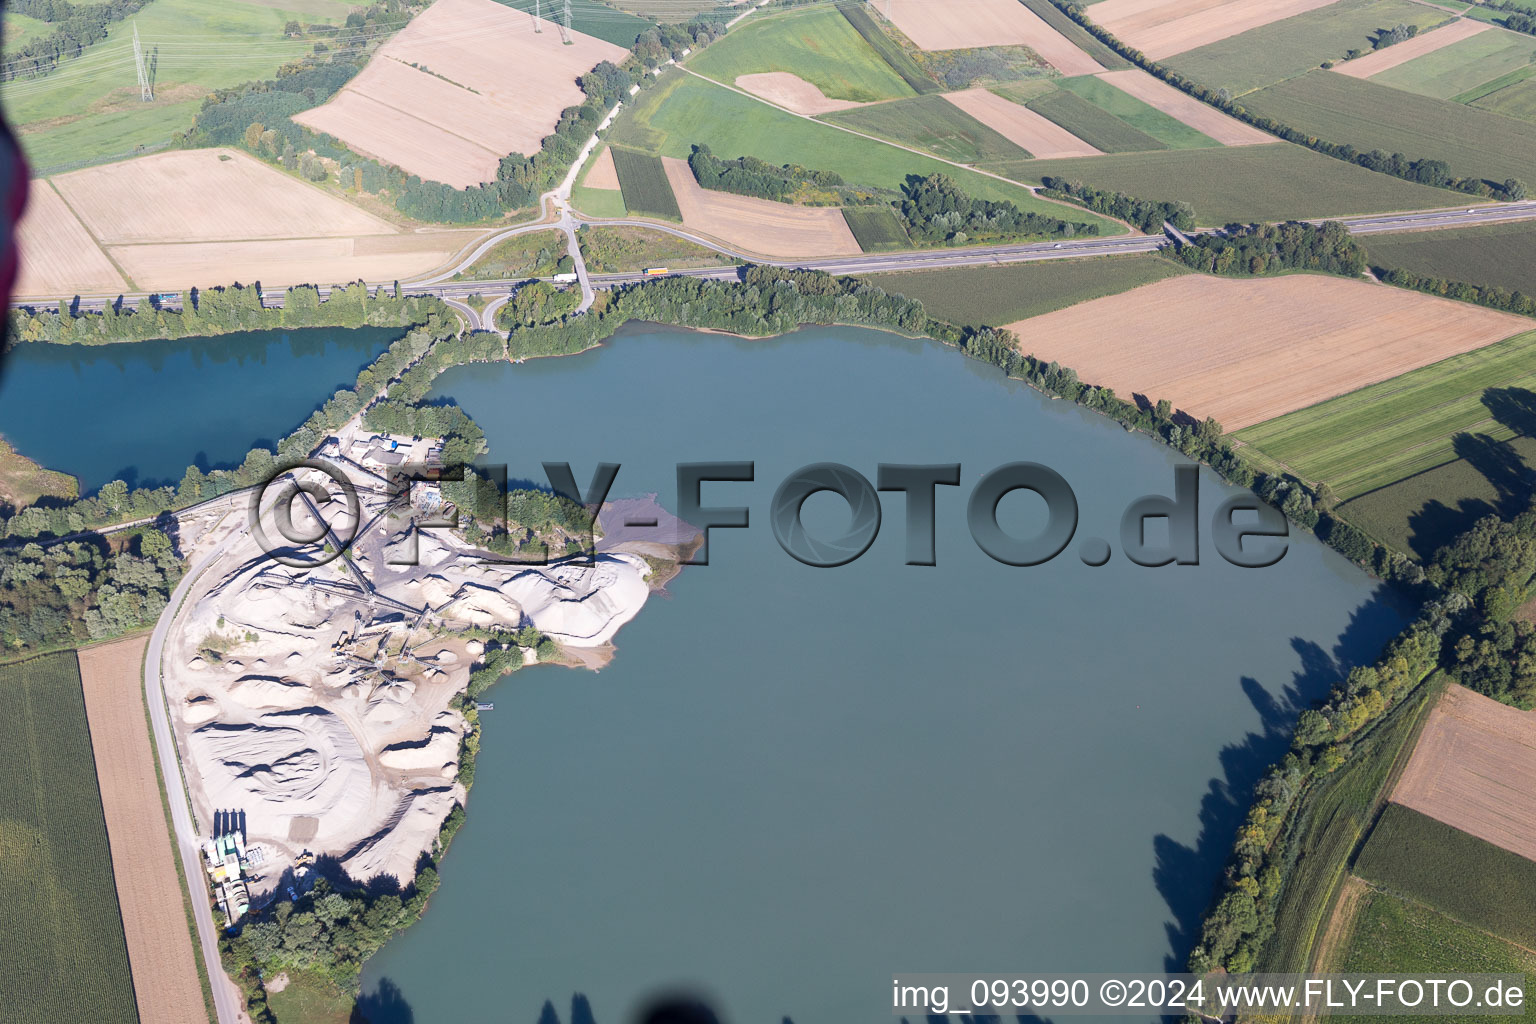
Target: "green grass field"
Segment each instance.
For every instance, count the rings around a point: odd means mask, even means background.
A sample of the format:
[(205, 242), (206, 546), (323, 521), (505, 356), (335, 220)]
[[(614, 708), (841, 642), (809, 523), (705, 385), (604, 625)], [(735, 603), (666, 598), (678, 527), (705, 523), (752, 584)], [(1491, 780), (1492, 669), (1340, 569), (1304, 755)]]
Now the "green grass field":
[(1510, 177), (1536, 181), (1536, 125), (1465, 105), (1414, 94), (1324, 71), (1318, 71), (1262, 90), (1244, 99), (1249, 110), (1276, 119), (1296, 129), (1339, 144), (1350, 144), (1362, 151), (1380, 149), (1387, 153), (1400, 152), (1412, 159), (1430, 158), (1447, 162), (1453, 174), (1502, 181)]
[(1165, 150), (1165, 144), (1128, 124), (1072, 91), (1059, 89), (1028, 102), (1026, 106), (1096, 148), (1107, 153)]
[(916, 147), (956, 162), (978, 164), (1007, 160), (1028, 160), (1031, 154), (994, 130), (963, 111), (939, 95), (927, 95), (824, 115), (825, 120), (905, 145)]
[(562, 256), (566, 255), (566, 240), (563, 232), (550, 230), (532, 232), (514, 236), (498, 244), (473, 264), (464, 276), (468, 279), (495, 280), (524, 277), (547, 276), (555, 272), (555, 265)]
[(1522, 77), (1499, 88), (1469, 101), (1476, 108), (1531, 122), (1536, 122), (1536, 68), (1531, 68), (1521, 73)]
[(1076, 260), (1044, 261), (989, 267), (972, 267), (869, 275), (865, 279), (890, 292), (897, 292), (923, 302), (929, 314), (960, 326), (1000, 326), (1093, 299), (1111, 295), (1186, 272), (1181, 266), (1154, 254)]
[(1381, 887), (1426, 904), (1463, 922), (1529, 948), (1536, 947), (1536, 863), (1412, 810), (1395, 804), (1388, 806), (1357, 859), (1355, 873)]
[[(1330, 972), (1365, 974), (1430, 974), (1450, 969), (1460, 972), (1536, 975), (1536, 955), (1447, 917), (1423, 904), (1372, 888), (1366, 890), (1356, 911), (1353, 935), (1332, 964), (1323, 967)], [(1328, 1019), (1339, 1024), (1394, 1023), (1422, 1022), (1423, 1017), (1334, 1015)], [(1510, 1016), (1468, 1015), (1454, 1018), (1461, 1024), (1497, 1024), (1511, 1020)], [(1527, 1004), (1536, 993), (1536, 988), (1527, 985)]]
[(643, 216), (651, 216), (681, 221), (681, 214), (664, 167), (659, 157), (614, 147), (612, 152), (621, 187), (624, 205), (632, 213)]
[(269, 992), (268, 1004), (279, 1024), (347, 1024), (354, 1019), (355, 999), (333, 982), (320, 976), (290, 971), (288, 985), (279, 992)]
[[(202, 0), (155, 0), (135, 15), (110, 27), (106, 38), (50, 76), (5, 84), (6, 116), (19, 130), (21, 144), (35, 173), (45, 174), (70, 165), (133, 152), (135, 147), (167, 144), (174, 132), (189, 128), (204, 96), (213, 90), (273, 76), (282, 64), (312, 50), (312, 40), (285, 40), (281, 34), (286, 20), (341, 22), (349, 9), (343, 4), (328, 4), (323, 13), (305, 14), (246, 0), (227, 0), (213, 5)], [(132, 35), (136, 24), (145, 50), (159, 46), (155, 101), (142, 103), (131, 57)]]
[(1517, 431), (1495, 420), (1482, 399), (1491, 388), (1536, 388), (1536, 335), (1533, 331), (1411, 372), (1237, 432), (1237, 439), (1290, 468), (1305, 480), (1326, 481), (1340, 498), (1347, 499), (1456, 459), (1455, 435), (1471, 431), (1495, 440), (1509, 440)]
[(685, 22), (696, 15), (716, 11), (719, 5), (713, 0), (620, 0), (613, 5), (624, 11), (645, 18), (652, 18), (662, 23)]
[(911, 241), (900, 218), (889, 205), (872, 206), (852, 206), (842, 208), (844, 219), (863, 251), (867, 252), (909, 248)]
[[(651, 26), (648, 21), (594, 0), (570, 0), (571, 29), (596, 37), (626, 48), (631, 47), (640, 34)], [(534, 11), (536, 0), (497, 0), (497, 2), (523, 11)], [(551, 18), (553, 6), (550, 0), (542, 0), (542, 14)], [(668, 5), (675, 8), (677, 4), (673, 3)]]
[(1483, 85), (1530, 67), (1536, 58), (1536, 38), (1500, 29), (1492, 29), (1448, 45), (1373, 76), (1371, 82), (1423, 95), (1452, 100)]
[(0, 693), (7, 712), (0, 720), (0, 763), (6, 767), (6, 785), (0, 789), (0, 947), (0, 993), (6, 993), (0, 1019), (31, 1024), (78, 1024), (83, 1021), (134, 1024), (138, 1019), (76, 658), (71, 651), (0, 666)]
[(1336, 160), (1288, 143), (1116, 155), (1031, 162), (1019, 169), (1033, 182), (1051, 174), (1149, 199), (1186, 201), (1194, 205), (1200, 224), (1218, 226), (1233, 222), (1273, 221), (1452, 206), (1466, 200), (1450, 192), (1414, 184)]
[(880, 142), (855, 136), (826, 124), (797, 116), (690, 75), (675, 73), (628, 105), (610, 130), (612, 142), (659, 155), (686, 158), (695, 143), (705, 143), (722, 159), (750, 155), (778, 164), (793, 163), (837, 173), (852, 183), (901, 188), (909, 174), (946, 173), (974, 196), (1015, 202), (1021, 209), (1082, 222), (1097, 222), (1105, 235), (1125, 233), (1123, 227), (1083, 211), (1038, 199), (1024, 187), (1016, 186)]
[(1508, 470), (1522, 464), (1530, 478), (1536, 478), (1536, 438), (1516, 437), (1484, 448), (1488, 455), (1479, 455), (1477, 464), (1464, 457), (1358, 496), (1339, 507), (1339, 514), (1381, 543), (1425, 561), (1488, 514), (1508, 515), (1523, 507), (1528, 491), (1495, 486), (1489, 477), (1489, 468), (1498, 465), (1495, 475), (1504, 483)]
[(1148, 135), (1170, 149), (1218, 148), (1221, 144), (1193, 128), (1094, 76), (1084, 76), (1060, 81), (1061, 88), (1081, 97), (1135, 129)]
[(1419, 25), (1421, 31), (1451, 18), (1448, 12), (1406, 0), (1340, 0), (1324, 7), (1249, 30), (1234, 37), (1167, 58), (1161, 62), (1210, 87), (1229, 89), (1235, 97), (1306, 73), (1328, 60), (1341, 60), (1350, 48), (1371, 52), (1370, 38), (1377, 30), (1401, 24)]
[(1025, 6), (1107, 69), (1114, 70), (1127, 68), (1133, 65), (1064, 13), (1049, 0), (1020, 0)]
[(635, 271), (660, 266), (676, 269), (707, 266), (730, 266), (733, 260), (704, 247), (666, 233), (640, 226), (586, 226), (579, 233), (581, 250), (591, 272), (598, 273)]
[(864, 3), (853, 0), (838, 5), (842, 15), (866, 42), (916, 93), (923, 94), (939, 92), (942, 88), (903, 47), (885, 31), (881, 24), (870, 12)]
[(750, 19), (688, 60), (689, 69), (726, 84), (733, 84), (739, 75), (766, 72), (789, 72), (817, 86), (829, 98), (865, 102), (913, 96), (915, 91), (888, 65), (836, 9), (813, 6)]
[(1335, 772), (1314, 780), (1302, 797), (1287, 830), (1287, 854), (1290, 865), (1275, 918), (1275, 932), (1263, 950), (1255, 971), (1284, 973), (1310, 971), (1313, 950), (1339, 888), (1348, 873), (1348, 861), (1388, 794), (1399, 756), (1411, 749), (1426, 714), (1443, 687), (1442, 678), (1436, 676), (1418, 686), (1363, 736), (1357, 739), (1347, 762)]
[(1370, 261), (1373, 266), (1404, 269), (1450, 280), (1497, 286), (1536, 295), (1536, 226), (1526, 223), (1510, 223), (1489, 226), (1371, 236), (1366, 240)]
[(28, 40), (48, 35), (54, 30), (53, 26), (39, 19), (20, 14), (4, 13), (0, 15), (0, 42), (8, 56), (11, 49)]

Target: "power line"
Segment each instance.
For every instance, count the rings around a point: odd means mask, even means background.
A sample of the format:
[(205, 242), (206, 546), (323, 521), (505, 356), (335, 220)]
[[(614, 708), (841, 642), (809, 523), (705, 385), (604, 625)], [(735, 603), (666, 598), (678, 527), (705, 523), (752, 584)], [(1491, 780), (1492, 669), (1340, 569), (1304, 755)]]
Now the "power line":
[(141, 92), (141, 99), (145, 102), (152, 102), (154, 98), (152, 86), (146, 68), (136, 24), (134, 24), (133, 49), (138, 81)]

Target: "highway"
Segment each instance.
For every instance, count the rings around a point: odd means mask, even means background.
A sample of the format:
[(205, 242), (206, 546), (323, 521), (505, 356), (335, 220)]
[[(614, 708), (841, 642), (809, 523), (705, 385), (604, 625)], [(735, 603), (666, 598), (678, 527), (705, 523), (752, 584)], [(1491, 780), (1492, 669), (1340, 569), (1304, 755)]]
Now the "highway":
[[(581, 226), (641, 226), (678, 237), (733, 259), (776, 267), (823, 270), (834, 274), (858, 274), (989, 265), (1153, 252), (1168, 243), (1166, 237), (1139, 234), (969, 248), (877, 253), (794, 260), (776, 260), (733, 248), (684, 228), (637, 218), (597, 219), (583, 217), (568, 205), (569, 178), (557, 192), (549, 193), (556, 217), (493, 232), (451, 267), (418, 281), (400, 283), (407, 294), (434, 294), (446, 299), (475, 330), (487, 323), (504, 299), (499, 296), (479, 315), (461, 301), (469, 295), (506, 292), (527, 278), (452, 281), (504, 240), (532, 231), (559, 230), (567, 235), (569, 250), (579, 257), (575, 233)], [(1536, 199), (1514, 203), (1336, 218), (1356, 235), (1431, 230), (1536, 220)], [(578, 281), (583, 285), (583, 306), (589, 308), (594, 290), (648, 279), (642, 272), (588, 275), (583, 261), (577, 258)], [(733, 266), (671, 271), (675, 275), (730, 280), (739, 274)], [(81, 296), (79, 308), (96, 311), (119, 299), (118, 295)], [(268, 306), (282, 305), (286, 288), (263, 289), (262, 300)], [(123, 307), (136, 307), (150, 297), (151, 292), (122, 294)], [(394, 282), (369, 282), (369, 288), (393, 288)], [(51, 304), (16, 302), (12, 305), (34, 305), (50, 308)], [(163, 305), (179, 309), (180, 297)], [(330, 287), (320, 287), (321, 295), (329, 295)]]

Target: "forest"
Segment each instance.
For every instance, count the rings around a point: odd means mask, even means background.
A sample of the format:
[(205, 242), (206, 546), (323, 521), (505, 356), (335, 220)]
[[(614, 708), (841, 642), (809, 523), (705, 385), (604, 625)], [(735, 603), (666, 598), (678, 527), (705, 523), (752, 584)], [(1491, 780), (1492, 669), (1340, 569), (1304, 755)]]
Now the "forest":
[(1198, 235), (1174, 247), (1173, 256), (1185, 265), (1202, 272), (1223, 275), (1257, 275), (1288, 270), (1308, 270), (1358, 278), (1365, 270), (1367, 259), (1365, 250), (1342, 223), (1330, 221), (1320, 225), (1304, 222), (1292, 222), (1276, 225), (1230, 225), (1221, 231)]
[(5, 60), (0, 66), (0, 82), (42, 76), (54, 71), (62, 61), (80, 56), (84, 49), (104, 39), (109, 25), (138, 12), (149, 0), (111, 0), (101, 3), (82, 4), (61, 0), (10, 0), (4, 7), (8, 13), (32, 17), (52, 25), (54, 30), (46, 35), (5, 46)]

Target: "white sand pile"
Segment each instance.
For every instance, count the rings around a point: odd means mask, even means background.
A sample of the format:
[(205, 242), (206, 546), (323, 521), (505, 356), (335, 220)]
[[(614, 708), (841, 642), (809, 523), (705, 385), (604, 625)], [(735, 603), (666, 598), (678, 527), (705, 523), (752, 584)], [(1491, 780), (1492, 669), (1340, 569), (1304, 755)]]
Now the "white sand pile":
[(441, 774), (443, 768), (456, 766), (461, 736), (455, 729), (434, 727), (424, 741), (394, 744), (386, 748), (379, 756), (379, 763), (387, 767), (403, 771), (434, 771)]
[(409, 791), (402, 798), (380, 828), (346, 852), (342, 859), (345, 868), (353, 878), (372, 878), (388, 874), (405, 882), (414, 877), (415, 865), (420, 853), (431, 848), (442, 822), (456, 803), (453, 787), (443, 786)]

